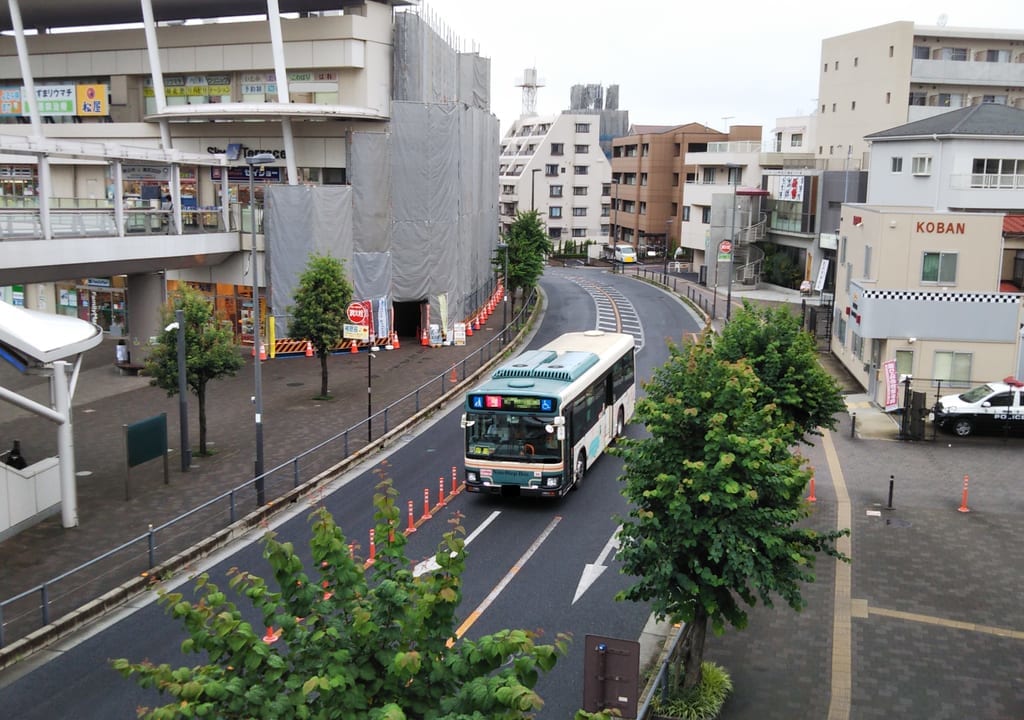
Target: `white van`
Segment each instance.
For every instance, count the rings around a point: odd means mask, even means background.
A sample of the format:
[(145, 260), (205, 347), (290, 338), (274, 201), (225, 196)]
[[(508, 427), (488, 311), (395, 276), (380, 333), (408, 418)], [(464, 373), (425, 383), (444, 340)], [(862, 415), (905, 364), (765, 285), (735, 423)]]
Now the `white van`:
[(626, 263), (635, 263), (637, 260), (636, 250), (630, 245), (621, 244), (615, 246), (614, 259), (619, 262)]

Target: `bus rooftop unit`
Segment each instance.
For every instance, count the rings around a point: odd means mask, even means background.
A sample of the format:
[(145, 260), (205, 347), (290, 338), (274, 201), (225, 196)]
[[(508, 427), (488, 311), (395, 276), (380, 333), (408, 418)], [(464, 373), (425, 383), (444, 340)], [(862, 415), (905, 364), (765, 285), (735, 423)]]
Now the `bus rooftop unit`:
[(586, 470), (622, 431), (634, 412), (636, 394), (635, 381), (634, 339), (632, 335), (594, 331), (566, 333), (539, 349), (526, 351), (496, 368), (488, 380), (467, 392), (461, 424), (465, 431), (465, 487), (470, 492), (485, 492), (513, 496), (524, 495), (558, 497), (580, 487)]

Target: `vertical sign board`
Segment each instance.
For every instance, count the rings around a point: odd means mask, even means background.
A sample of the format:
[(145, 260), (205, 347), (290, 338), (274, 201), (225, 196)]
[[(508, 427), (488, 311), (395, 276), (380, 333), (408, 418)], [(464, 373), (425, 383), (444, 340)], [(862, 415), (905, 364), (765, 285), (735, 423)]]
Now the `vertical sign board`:
[(164, 482), (169, 485), (167, 428), (166, 413), (162, 413), (129, 425), (123, 425), (126, 464), (125, 485), (125, 499), (130, 500), (130, 468), (159, 457), (163, 456)]
[(640, 672), (639, 663), (640, 642), (592, 635), (586, 635), (584, 653), (583, 709), (589, 713), (607, 709), (618, 709), (622, 717), (635, 718), (637, 714)]
[(899, 403), (898, 396), (898, 380), (896, 370), (896, 359), (889, 359), (882, 363), (885, 382), (885, 411), (889, 412), (897, 408)]
[(466, 323), (460, 322), (453, 323), (453, 344), (456, 346), (464, 346), (466, 343)]

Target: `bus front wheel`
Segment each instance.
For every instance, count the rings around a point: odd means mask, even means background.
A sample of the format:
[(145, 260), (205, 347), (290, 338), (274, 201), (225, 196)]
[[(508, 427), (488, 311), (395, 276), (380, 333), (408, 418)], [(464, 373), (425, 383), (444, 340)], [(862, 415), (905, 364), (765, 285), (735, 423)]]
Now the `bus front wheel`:
[(621, 437), (624, 431), (624, 408), (620, 407), (617, 414), (615, 426), (615, 437), (617, 438)]
[(583, 481), (583, 477), (586, 470), (586, 453), (582, 449), (579, 453), (574, 469), (574, 476), (572, 490), (578, 490), (581, 486)]

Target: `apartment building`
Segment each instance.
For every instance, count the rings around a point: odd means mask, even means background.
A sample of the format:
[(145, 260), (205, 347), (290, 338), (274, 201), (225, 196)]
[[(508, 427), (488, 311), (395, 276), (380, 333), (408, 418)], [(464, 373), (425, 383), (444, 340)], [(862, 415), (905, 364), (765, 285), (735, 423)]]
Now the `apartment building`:
[[(728, 132), (721, 132), (697, 123), (675, 126), (633, 125), (627, 135), (613, 141), (612, 162), (610, 244), (633, 244), (641, 257), (675, 257), (675, 249), (682, 248), (679, 259), (698, 264), (703, 263), (711, 221), (711, 204), (690, 205), (687, 188), (700, 183), (714, 185), (723, 177), (711, 166), (699, 178), (697, 166), (688, 162), (688, 153), (705, 153), (710, 145), (733, 142), (761, 144), (761, 126), (732, 126)], [(708, 197), (700, 196), (700, 202), (708, 202)]]
[[(0, 18), (0, 68), (0, 193), (8, 233), (0, 245), (0, 280), (9, 298), (35, 308), (74, 314), (126, 335), (139, 350), (159, 331), (159, 305), (177, 283), (191, 283), (209, 296), (243, 337), (255, 314), (277, 317), (282, 331), (295, 281), (311, 252), (329, 253), (345, 259), (358, 299), (370, 302), (399, 333), (410, 336), (429, 323), (445, 326), (467, 316), (493, 280), (490, 259), (497, 241), (497, 120), (489, 109), (489, 61), (474, 52), (460, 52), (405, 0), (280, 0), (245, 4), (232, 0), (167, 5), (117, 0), (104, 1), (102, 14), (87, 4), (56, 0), (44, 4), (21, 2), (20, 17), (4, 5)], [(57, 27), (102, 23), (132, 24), (52, 32)], [(260, 303), (253, 308), (253, 272), (261, 284)], [(274, 158), (252, 166), (248, 161), (263, 154)]]
[(618, 87), (613, 85), (606, 90), (598, 84), (576, 85), (571, 88), (569, 109), (556, 115), (539, 116), (534, 111), (536, 84), (536, 69), (527, 69), (524, 74), (535, 84), (524, 85), (524, 113), (510, 127), (501, 142), (499, 164), (499, 212), (502, 234), (509, 230), (518, 211), (539, 211), (556, 252), (571, 243), (578, 247), (587, 244), (601, 246), (608, 234), (611, 141), (623, 134), (628, 126), (628, 111), (618, 109)]
[(886, 390), (892, 391), (891, 378), (912, 374), (915, 388), (931, 391), (936, 387), (963, 387), (1012, 375), (1024, 376), (1024, 294), (1024, 110), (986, 102), (869, 134), (871, 172), (868, 179), (867, 201), (843, 206), (838, 253), (838, 268), (831, 350), (863, 384), (877, 404), (886, 405)]
[(858, 164), (868, 156), (866, 135), (963, 107), (989, 102), (1024, 109), (1024, 31), (927, 26), (901, 21), (824, 39), (820, 58), (816, 155), (831, 161), (830, 169), (835, 169), (849, 157)]

